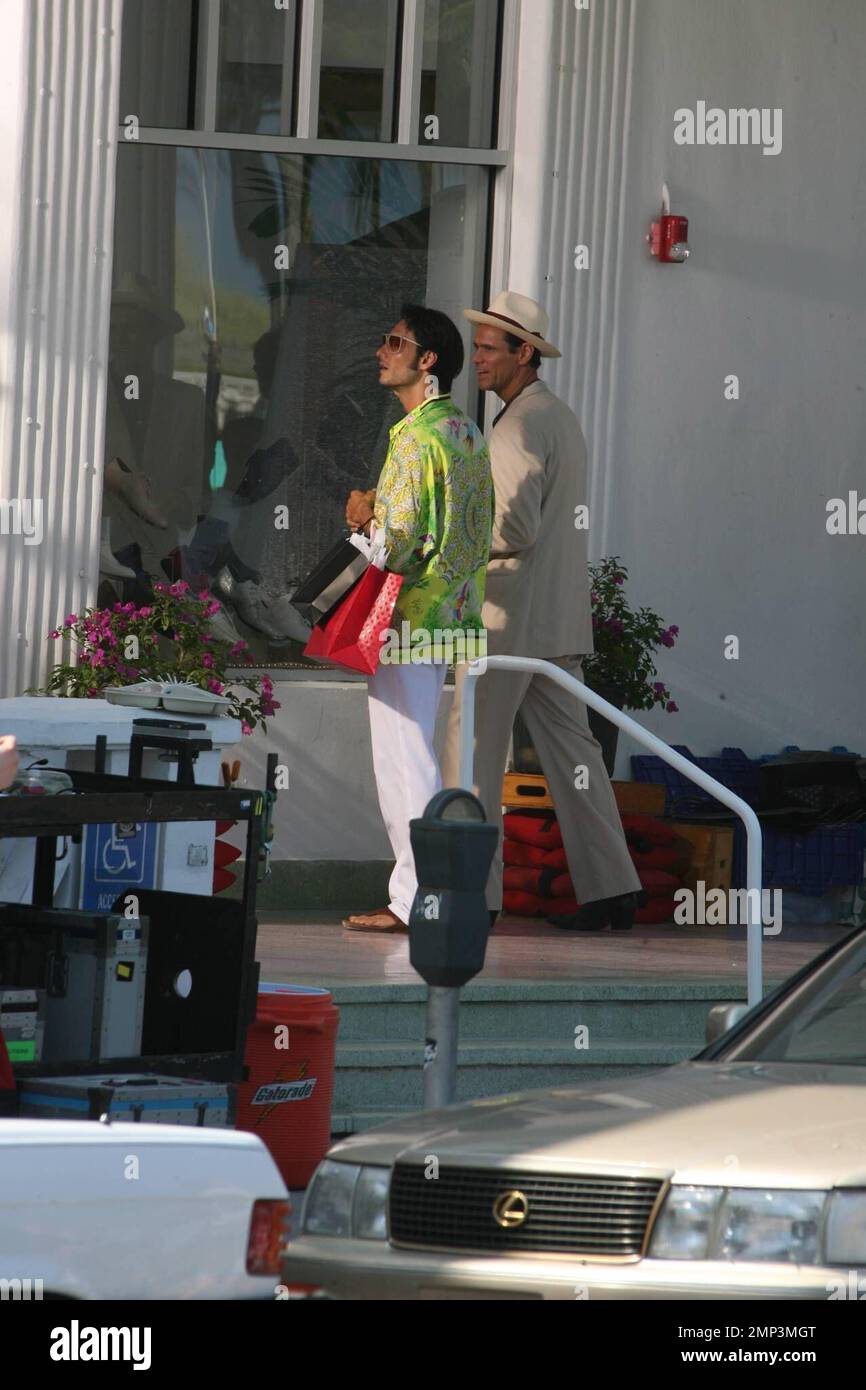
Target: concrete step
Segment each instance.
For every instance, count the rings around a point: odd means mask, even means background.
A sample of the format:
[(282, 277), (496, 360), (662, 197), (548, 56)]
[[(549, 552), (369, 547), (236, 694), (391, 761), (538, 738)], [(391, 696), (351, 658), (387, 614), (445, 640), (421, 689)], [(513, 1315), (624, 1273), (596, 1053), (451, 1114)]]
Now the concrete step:
[[(458, 1055), (458, 1101), (551, 1086), (576, 1084), (631, 1076), (645, 1069), (670, 1065), (688, 1058), (696, 1049), (680, 1040), (662, 1040), (641, 1044), (630, 1041), (601, 1043), (578, 1051), (573, 1045), (537, 1040), (463, 1042)], [(423, 1045), (397, 1042), (365, 1043), (339, 1045), (333, 1110), (420, 1108), (422, 1103)]]
[[(649, 984), (603, 982), (472, 984), (461, 993), (460, 1038), (464, 1041), (502, 1041), (536, 1037), (573, 1047), (576, 1028), (586, 1028), (591, 1046), (604, 1040), (647, 1042), (657, 1039), (680, 1040), (697, 1048), (703, 1040), (707, 1014), (713, 1003), (744, 998), (743, 988), (714, 982)], [(424, 1037), (426, 988), (420, 985), (355, 985), (335, 987), (333, 993), (341, 1012), (340, 1043), (371, 1041), (416, 1042)]]
[[(707, 1014), (713, 1003), (744, 998), (743, 986), (709, 979), (644, 982), (599, 981), (471, 983), (461, 995), (457, 1100), (465, 1100), (550, 1086), (621, 1079), (687, 1059), (703, 1046)], [(421, 1108), (423, 1056), (427, 991), (424, 985), (337, 985), (332, 992), (341, 1012), (337, 1051), (332, 1128), (336, 1134), (368, 1127), (393, 1115)]]

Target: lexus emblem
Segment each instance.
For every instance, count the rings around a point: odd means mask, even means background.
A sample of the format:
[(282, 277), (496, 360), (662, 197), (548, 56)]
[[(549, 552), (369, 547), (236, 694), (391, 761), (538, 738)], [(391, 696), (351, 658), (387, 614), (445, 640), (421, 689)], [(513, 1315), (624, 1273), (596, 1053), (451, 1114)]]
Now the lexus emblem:
[(497, 1225), (504, 1229), (512, 1229), (522, 1226), (527, 1220), (529, 1213), (529, 1206), (528, 1201), (524, 1194), (516, 1189), (500, 1194), (496, 1199), (493, 1206), (493, 1215)]

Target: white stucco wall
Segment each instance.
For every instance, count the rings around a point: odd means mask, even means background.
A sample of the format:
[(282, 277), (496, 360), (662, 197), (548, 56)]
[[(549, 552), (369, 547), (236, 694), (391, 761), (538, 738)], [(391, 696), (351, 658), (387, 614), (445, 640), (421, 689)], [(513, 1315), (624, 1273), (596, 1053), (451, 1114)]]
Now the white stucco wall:
[[(866, 497), (866, 279), (862, 268), (866, 206), (862, 132), (866, 124), (866, 7), (858, 0), (725, 0), (651, 0), (638, 6), (634, 100), (625, 214), (631, 243), (623, 265), (619, 404), (611, 444), (619, 466), (605, 547), (630, 561), (636, 596), (681, 626), (681, 645), (662, 665), (683, 713), (650, 720), (657, 733), (704, 750), (731, 743), (757, 753), (785, 745), (866, 749), (863, 707), (866, 684), (866, 535), (830, 537), (825, 527), (827, 500), (857, 488)], [(776, 157), (752, 148), (675, 146), (673, 112), (701, 100), (720, 107), (783, 108), (783, 148)], [(669, 179), (675, 209), (689, 216), (693, 256), (687, 266), (658, 266), (644, 255), (639, 237), (664, 175)], [(725, 401), (722, 381), (731, 372), (740, 377), (740, 401)], [(740, 637), (740, 660), (725, 660), (722, 646), (728, 633)]]
[[(518, 129), (516, 160), (547, 172), (555, 215), (550, 242), (538, 250), (534, 208), (515, 202), (510, 280), (546, 301), (566, 357), (548, 375), (553, 387), (568, 397), (586, 424), (594, 472), (592, 554), (621, 554), (631, 570), (633, 596), (681, 627), (680, 645), (659, 663), (682, 713), (644, 716), (655, 733), (705, 752), (736, 744), (755, 754), (785, 745), (864, 747), (866, 536), (830, 537), (825, 528), (827, 500), (859, 486), (866, 497), (862, 229), (866, 216), (861, 133), (866, 123), (866, 7), (858, 0), (725, 0), (592, 0), (588, 15), (556, 9), (550, 68), (569, 55), (539, 119)], [(674, 112), (701, 100), (718, 107), (783, 108), (782, 153), (766, 157), (758, 147), (676, 146)], [(659, 205), (662, 179), (669, 180), (675, 211), (689, 216), (692, 257), (686, 266), (662, 266), (649, 257), (642, 238)], [(567, 258), (577, 241), (591, 244), (591, 270), (575, 271)], [(724, 400), (724, 377), (740, 376), (740, 401)], [(739, 661), (724, 659), (724, 639), (733, 633), (740, 641)]]

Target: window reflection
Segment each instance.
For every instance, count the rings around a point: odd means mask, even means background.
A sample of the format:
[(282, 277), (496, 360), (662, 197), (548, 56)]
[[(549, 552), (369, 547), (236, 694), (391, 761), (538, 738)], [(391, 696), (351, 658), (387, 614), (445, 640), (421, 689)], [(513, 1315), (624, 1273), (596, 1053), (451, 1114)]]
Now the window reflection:
[(491, 147), (495, 142), (492, 128), (500, 0), (425, 0), (424, 15), (419, 142), (471, 148)]
[(122, 27), (122, 56), (119, 111), (121, 122), (128, 114), (136, 115), (143, 127), (186, 129), (189, 124), (190, 69), (193, 40), (193, 0), (125, 0)]
[(278, 10), (272, 3), (249, 4), (249, 0), (221, 0), (217, 126), (222, 131), (264, 134), (291, 134), (292, 80), (298, 5), (294, 3)]
[[(343, 531), (345, 500), (351, 488), (374, 486), (399, 406), (379, 385), (374, 352), (404, 300), (425, 301), (445, 310), (467, 331), (459, 309), (478, 299), (488, 176), (482, 169), (408, 162), (142, 146), (118, 151), (118, 186), (103, 519), (103, 603), (113, 596), (143, 600), (154, 579), (180, 579), (211, 590), (227, 604), (227, 619), (263, 660), (296, 659), (298, 627), (287, 596)], [(468, 373), (455, 382), (455, 398), (468, 404)]]
[(322, 28), (322, 46), (318, 135), (323, 138), (376, 141), (392, 139), (393, 133), (398, 7), (397, 0), (365, 0), (361, 6), (356, 0), (324, 0)]

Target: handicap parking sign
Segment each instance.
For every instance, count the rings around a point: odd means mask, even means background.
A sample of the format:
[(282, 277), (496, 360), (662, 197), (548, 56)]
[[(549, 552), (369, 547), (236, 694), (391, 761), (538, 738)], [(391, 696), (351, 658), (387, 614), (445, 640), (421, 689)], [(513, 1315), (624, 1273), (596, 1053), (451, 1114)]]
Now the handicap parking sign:
[(122, 823), (90, 825), (85, 828), (82, 880), (81, 909), (108, 913), (119, 894), (139, 888), (154, 887), (157, 825), (153, 823)]

